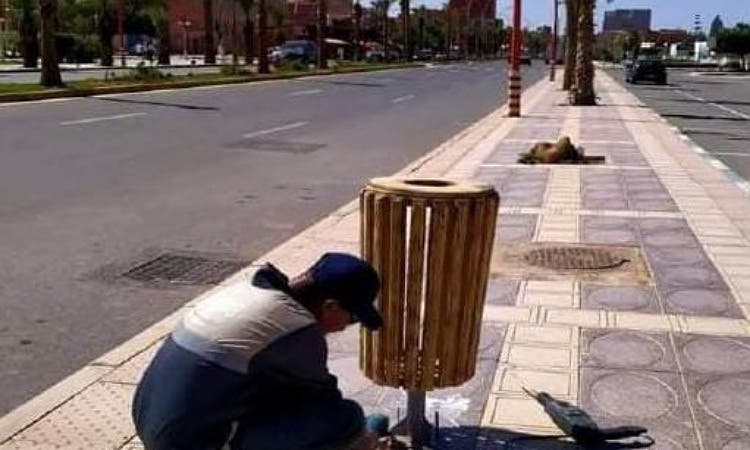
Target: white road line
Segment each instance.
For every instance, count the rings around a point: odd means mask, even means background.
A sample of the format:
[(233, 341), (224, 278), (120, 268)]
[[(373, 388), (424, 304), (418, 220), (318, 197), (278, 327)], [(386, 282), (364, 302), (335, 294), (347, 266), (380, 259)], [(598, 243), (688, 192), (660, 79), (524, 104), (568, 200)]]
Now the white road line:
[(312, 89), (310, 90), (304, 90), (292, 92), (288, 94), (287, 95), (287, 96), (292, 97), (310, 95), (314, 95), (319, 94), (323, 92), (323, 90), (319, 89)]
[(306, 121), (297, 122), (277, 127), (267, 129), (245, 134), (244, 133), (243, 138), (252, 138), (279, 132), (298, 128), (302, 127), (310, 123)]
[(747, 115), (731, 108), (713, 102), (709, 102), (709, 104), (725, 111), (744, 119), (749, 120), (750, 120), (750, 115)]
[(714, 102), (710, 102), (700, 97), (678, 89), (677, 92), (689, 98), (702, 102), (720, 109), (724, 111), (744, 119), (750, 120), (750, 115), (745, 114), (736, 110)]
[(391, 102), (395, 104), (410, 100), (416, 98), (416, 95), (412, 94), (410, 94), (408, 95), (396, 98), (391, 100)]
[(121, 119), (134, 117), (148, 115), (144, 112), (139, 112), (137, 113), (132, 113), (108, 116), (89, 118), (77, 120), (60, 122), (60, 125), (67, 126), (72, 125), (87, 124), (105, 121), (117, 120)]

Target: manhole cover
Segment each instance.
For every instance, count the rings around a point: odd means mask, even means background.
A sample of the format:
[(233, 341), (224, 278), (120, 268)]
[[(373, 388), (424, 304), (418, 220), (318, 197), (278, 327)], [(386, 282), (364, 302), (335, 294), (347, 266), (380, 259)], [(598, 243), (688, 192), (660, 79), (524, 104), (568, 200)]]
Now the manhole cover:
[(199, 256), (192, 256), (166, 253), (137, 266), (124, 273), (123, 277), (142, 282), (151, 282), (164, 281), (179, 284), (192, 284), (196, 285), (209, 284), (218, 284), (230, 275), (244, 267), (245, 263), (237, 261), (215, 259)]
[(614, 268), (623, 264), (629, 260), (616, 253), (604, 249), (575, 247), (544, 247), (531, 250), (524, 255), (525, 261), (530, 264), (536, 266), (559, 270), (598, 270)]

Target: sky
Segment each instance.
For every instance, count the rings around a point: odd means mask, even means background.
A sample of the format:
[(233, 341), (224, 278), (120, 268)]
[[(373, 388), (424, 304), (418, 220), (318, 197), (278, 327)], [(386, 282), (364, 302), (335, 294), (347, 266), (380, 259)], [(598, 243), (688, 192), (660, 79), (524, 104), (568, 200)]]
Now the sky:
[[(730, 26), (739, 21), (750, 22), (750, 0), (615, 0), (609, 3), (604, 0), (597, 0), (597, 7), (595, 13), (595, 22), (599, 27), (603, 21), (604, 11), (611, 9), (647, 8), (652, 10), (652, 29), (667, 28), (682, 28), (692, 30), (694, 14), (700, 14), (702, 18), (703, 28), (707, 32), (714, 17), (719, 14), (726, 26)], [(553, 14), (553, 0), (522, 0), (522, 15), (525, 27), (534, 28), (538, 26), (551, 23)], [(498, 15), (507, 21), (510, 15), (510, 6), (513, 0), (498, 0), (497, 7)], [(412, 0), (413, 5), (425, 4), (431, 7), (438, 7), (448, 0)], [(562, 9), (560, 17), (564, 18)]]

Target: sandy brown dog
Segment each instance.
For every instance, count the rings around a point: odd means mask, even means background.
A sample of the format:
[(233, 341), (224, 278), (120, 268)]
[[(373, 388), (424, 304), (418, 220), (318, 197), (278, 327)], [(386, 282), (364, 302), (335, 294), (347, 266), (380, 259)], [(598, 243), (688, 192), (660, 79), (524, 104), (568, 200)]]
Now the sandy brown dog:
[(526, 153), (520, 154), (518, 162), (524, 164), (548, 164), (571, 163), (582, 163), (585, 161), (582, 149), (577, 149), (571, 142), (569, 136), (561, 136), (556, 143), (546, 142), (541, 142), (537, 143)]

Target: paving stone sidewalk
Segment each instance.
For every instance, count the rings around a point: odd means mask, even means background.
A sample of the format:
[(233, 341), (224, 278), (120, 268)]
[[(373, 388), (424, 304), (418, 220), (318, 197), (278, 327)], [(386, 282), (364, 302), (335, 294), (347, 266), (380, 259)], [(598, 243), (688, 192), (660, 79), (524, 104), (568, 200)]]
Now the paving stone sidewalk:
[[(600, 107), (566, 107), (564, 93), (544, 80), (524, 93), (524, 118), (507, 119), (500, 108), (399, 174), (478, 179), (495, 185), (501, 196), (498, 237), (485, 309), (476, 376), (464, 386), (428, 393), (428, 417), (439, 411), (441, 428), (438, 448), (482, 450), (533, 448), (575, 449), (572, 443), (513, 439), (520, 436), (557, 434), (557, 430), (534, 401), (521, 394), (521, 382), (583, 406), (604, 425), (640, 424), (650, 428), (658, 449), (750, 450), (750, 222), (750, 200), (723, 171), (692, 150), (689, 142), (603, 72), (596, 72)], [(0, 449), (63, 448), (102, 449), (142, 449), (134, 434), (129, 413), (132, 394), (140, 372), (177, 319), (200, 297), (122, 346), (96, 360), (76, 374), (0, 420)], [(358, 205), (355, 200), (262, 258), (294, 274), (327, 250), (358, 251)], [(369, 412), (387, 412), (394, 420), (405, 412), (405, 395), (398, 390), (375, 386), (358, 372), (356, 329), (330, 339), (330, 364), (346, 394), (360, 401)], [(591, 250), (630, 255), (626, 263), (606, 271), (528, 270), (507, 264), (513, 254), (588, 243)], [(516, 165), (517, 155), (539, 139), (554, 139), (565, 133), (585, 147), (588, 154), (606, 156), (606, 164), (586, 166)]]

